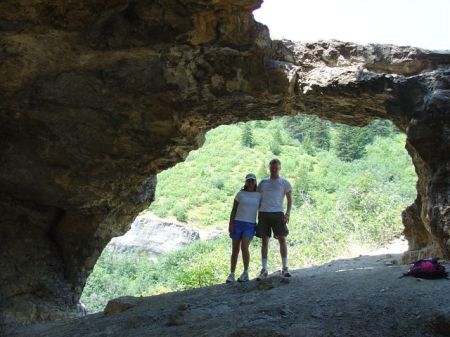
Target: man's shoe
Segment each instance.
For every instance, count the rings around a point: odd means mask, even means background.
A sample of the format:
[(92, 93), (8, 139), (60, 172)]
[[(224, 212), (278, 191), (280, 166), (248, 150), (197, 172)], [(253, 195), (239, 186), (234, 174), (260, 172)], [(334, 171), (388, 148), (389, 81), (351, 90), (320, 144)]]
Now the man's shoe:
[(256, 279), (258, 281), (260, 281), (267, 278), (268, 274), (268, 273), (266, 269), (262, 269), (259, 275)]
[(287, 267), (281, 270), (283, 271), (281, 272), (283, 277), (291, 277), (291, 274), (289, 272)]
[(231, 283), (235, 281), (235, 277), (234, 273), (230, 273), (226, 280), (226, 283)]
[(245, 282), (249, 281), (249, 279), (248, 272), (246, 271), (244, 271), (238, 279), (238, 282)]

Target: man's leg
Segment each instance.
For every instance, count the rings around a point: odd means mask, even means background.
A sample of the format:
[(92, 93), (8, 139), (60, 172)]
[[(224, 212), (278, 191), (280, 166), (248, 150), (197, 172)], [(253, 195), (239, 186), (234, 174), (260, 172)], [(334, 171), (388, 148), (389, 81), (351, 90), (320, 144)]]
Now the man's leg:
[(256, 230), (256, 236), (261, 238), (261, 249), (262, 269), (257, 279), (259, 281), (266, 278), (268, 274), (267, 271), (267, 262), (268, 250), (269, 240), (271, 233), (269, 214), (266, 212), (260, 212), (258, 215), (258, 224)]
[(266, 236), (262, 238), (261, 254), (262, 264), (262, 269), (267, 270), (267, 258), (268, 254), (269, 238), (270, 237)]
[(278, 236), (278, 240), (280, 245), (280, 253), (282, 261), (282, 276), (286, 277), (290, 277), (291, 275), (288, 269), (287, 252), (287, 243), (286, 236)]
[(282, 272), (283, 276), (290, 276), (290, 273), (288, 272), (287, 251), (287, 237), (289, 233), (289, 230), (285, 221), (284, 220), (284, 216), (283, 212), (277, 212), (275, 216), (276, 216), (276, 220), (273, 227), (274, 237), (279, 241), (281, 260), (282, 258)]
[(266, 278), (267, 278), (268, 274), (267, 269), (267, 260), (268, 250), (269, 240), (269, 236), (263, 236), (261, 239), (262, 244), (261, 249), (262, 269), (259, 275), (255, 280), (260, 281)]
[(286, 237), (284, 236), (278, 236), (277, 238), (279, 242), (280, 248), (280, 253), (282, 261), (282, 265), (283, 269), (287, 269), (287, 246)]

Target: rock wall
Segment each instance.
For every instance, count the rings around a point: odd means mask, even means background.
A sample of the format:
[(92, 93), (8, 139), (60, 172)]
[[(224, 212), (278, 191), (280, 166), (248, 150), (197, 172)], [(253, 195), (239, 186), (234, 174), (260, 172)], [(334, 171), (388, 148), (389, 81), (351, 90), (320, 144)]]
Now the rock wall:
[(148, 258), (155, 261), (157, 257), (188, 245), (200, 239), (200, 234), (197, 230), (190, 228), (185, 224), (164, 219), (144, 213), (138, 216), (131, 225), (130, 230), (122, 236), (113, 238), (105, 248), (115, 254), (119, 254), (129, 252), (140, 252), (145, 253)]
[(449, 257), (449, 169), (449, 100), (450, 56), (408, 47), (377, 45), (362, 46), (334, 41), (303, 44), (286, 41), (271, 41), (266, 27), (255, 22), (250, 12), (261, 4), (259, 0), (154, 0), (78, 0), (54, 1), (7, 0), (0, 3), (0, 248), (0, 315), (3, 322), (40, 320), (66, 316), (64, 308), (72, 306), (80, 295), (87, 278), (102, 250), (112, 237), (124, 234), (135, 216), (153, 201), (157, 173), (183, 160), (189, 151), (201, 146), (206, 131), (223, 124), (301, 112), (352, 125), (363, 125), (375, 118), (389, 118), (407, 134), (407, 148), (412, 157), (419, 178), (417, 201), (404, 212), (405, 233), (410, 243), (409, 259), (425, 252)]

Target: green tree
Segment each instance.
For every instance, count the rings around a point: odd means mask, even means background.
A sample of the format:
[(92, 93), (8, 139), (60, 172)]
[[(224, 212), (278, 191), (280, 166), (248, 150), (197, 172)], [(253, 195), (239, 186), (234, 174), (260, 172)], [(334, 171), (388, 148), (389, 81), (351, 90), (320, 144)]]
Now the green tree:
[(322, 120), (316, 116), (297, 115), (295, 116), (285, 118), (284, 123), (284, 127), (293, 138), (298, 140), (303, 143), (305, 149), (308, 154), (313, 155), (317, 149), (329, 150), (331, 142), (330, 129), (330, 122)]
[(368, 137), (367, 132), (364, 128), (352, 127), (346, 126), (344, 125), (340, 127), (336, 142), (336, 156), (343, 161), (351, 161), (362, 158), (366, 154), (365, 148), (370, 138)]
[(278, 127), (273, 134), (271, 142), (269, 143), (269, 147), (272, 153), (277, 156), (281, 153), (281, 145), (283, 144), (283, 140), (280, 129)]
[(374, 137), (378, 136), (379, 137), (389, 137), (394, 135), (398, 133), (398, 129), (396, 129), (393, 123), (388, 120), (382, 120), (378, 119), (373, 121), (366, 127), (368, 130), (372, 139), (371, 140), (372, 142)]
[(293, 199), (294, 205), (299, 206), (303, 205), (306, 200), (312, 201), (311, 193), (314, 189), (314, 182), (311, 173), (313, 171), (313, 167), (312, 163), (302, 162), (304, 163), (300, 163), (294, 180), (293, 189)]
[(309, 137), (313, 142), (313, 143), (316, 147), (327, 151), (330, 149), (331, 139), (328, 125), (322, 121), (321, 121), (315, 125), (312, 129)]
[(273, 140), (274, 142), (280, 144), (278, 145), (283, 145), (284, 143), (283, 137), (282, 136), (281, 131), (278, 127), (273, 135)]
[(254, 141), (253, 132), (250, 123), (245, 123), (242, 131), (241, 140), (241, 144), (244, 146), (252, 148), (255, 144)]
[(273, 154), (277, 156), (281, 153), (281, 147), (278, 142), (272, 141), (270, 144), (270, 149)]
[(305, 132), (306, 131), (304, 123), (307, 117), (307, 116), (300, 114), (296, 116), (291, 116), (285, 117), (283, 121), (284, 127), (288, 132), (290, 134), (292, 138), (296, 139), (301, 142), (303, 141)]
[(265, 121), (260, 120), (256, 120), (254, 125), (256, 129), (257, 128), (263, 128), (267, 125), (265, 125)]

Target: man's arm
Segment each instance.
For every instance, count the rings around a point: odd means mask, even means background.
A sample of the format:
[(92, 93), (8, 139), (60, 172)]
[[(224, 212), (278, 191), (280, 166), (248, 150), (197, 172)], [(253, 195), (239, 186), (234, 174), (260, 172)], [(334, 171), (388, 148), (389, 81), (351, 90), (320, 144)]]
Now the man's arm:
[(287, 203), (287, 210), (284, 217), (285, 223), (289, 223), (290, 214), (292, 205), (292, 192), (290, 191), (286, 193)]

